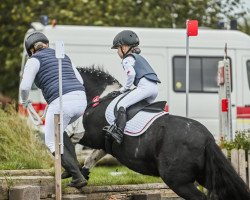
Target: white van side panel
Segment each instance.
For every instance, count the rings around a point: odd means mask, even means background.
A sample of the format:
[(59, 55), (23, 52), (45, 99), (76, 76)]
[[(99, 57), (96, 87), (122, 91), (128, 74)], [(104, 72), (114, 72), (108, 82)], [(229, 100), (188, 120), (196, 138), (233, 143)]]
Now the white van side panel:
[[(210, 130), (213, 135), (218, 135), (219, 122), (218, 120), (219, 110), (219, 106), (218, 93), (198, 92), (189, 92), (189, 117), (195, 119), (199, 121), (203, 124)], [(178, 92), (174, 91), (174, 82), (173, 78), (174, 74), (173, 67), (173, 59), (177, 56), (181, 56), (185, 57), (185, 49), (181, 48), (169, 48), (168, 60), (170, 72), (170, 80), (169, 109), (171, 113), (182, 116), (186, 115), (186, 92)], [(190, 52), (191, 57), (206, 57), (210, 58), (217, 57), (223, 57), (223, 51), (220, 49), (193, 48), (191, 47)], [(228, 55), (233, 62), (231, 66), (235, 66), (235, 50), (229, 50)], [(231, 94), (232, 102), (235, 102), (235, 87)], [(232, 110), (233, 116), (235, 116), (235, 106)], [(215, 81), (217, 81), (217, 77), (214, 77)], [(233, 82), (232, 84), (234, 85), (237, 83)], [(233, 81), (236, 79), (234, 77)]]
[(241, 129), (241, 130), (250, 128), (250, 92), (249, 77), (248, 77), (250, 72), (248, 71), (247, 70), (247, 63), (250, 62), (250, 55), (249, 51), (241, 50), (237, 52), (237, 59), (240, 67), (237, 68), (237, 73), (238, 71), (237, 77), (241, 77), (237, 80), (239, 86), (237, 92), (238, 101), (236, 105), (237, 113), (236, 112), (237, 122), (237, 129)]

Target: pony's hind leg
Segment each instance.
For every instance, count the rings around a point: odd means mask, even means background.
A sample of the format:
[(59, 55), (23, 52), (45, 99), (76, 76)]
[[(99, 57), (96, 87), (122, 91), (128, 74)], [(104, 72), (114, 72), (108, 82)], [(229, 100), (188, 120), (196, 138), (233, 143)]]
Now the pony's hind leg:
[[(178, 195), (184, 199), (187, 200), (207, 200), (207, 198), (205, 194), (198, 190), (196, 186), (194, 184), (194, 175), (191, 170), (185, 169), (179, 170), (178, 171), (177, 168), (168, 167), (167, 170), (162, 170), (160, 174), (163, 180), (169, 187), (171, 189)], [(182, 168), (179, 167), (178, 169)]]
[(193, 183), (187, 183), (189, 184), (178, 185), (174, 185), (170, 186), (168, 183), (168, 185), (175, 193), (186, 200), (207, 200), (207, 199), (206, 195), (198, 190)]

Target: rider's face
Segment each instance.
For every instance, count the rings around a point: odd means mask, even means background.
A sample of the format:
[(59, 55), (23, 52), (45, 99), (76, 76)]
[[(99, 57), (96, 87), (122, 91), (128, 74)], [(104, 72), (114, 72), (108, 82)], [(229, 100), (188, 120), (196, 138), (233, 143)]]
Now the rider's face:
[(127, 53), (128, 49), (129, 51), (129, 46), (125, 45), (121, 45), (123, 46), (119, 46), (117, 50), (117, 52), (120, 58), (123, 58), (123, 53)]

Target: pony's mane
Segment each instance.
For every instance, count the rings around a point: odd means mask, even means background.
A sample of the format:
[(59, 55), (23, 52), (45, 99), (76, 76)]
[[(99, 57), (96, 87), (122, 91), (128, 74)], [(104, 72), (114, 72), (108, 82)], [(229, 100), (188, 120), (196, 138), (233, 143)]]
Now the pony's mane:
[(106, 71), (106, 73), (102, 68), (98, 66), (96, 68), (94, 65), (90, 67), (77, 67), (78, 70), (80, 74), (83, 73), (87, 74), (89, 76), (99, 77), (100, 79), (104, 79), (106, 80), (108, 84), (116, 83), (120, 84), (117, 79), (116, 79)]

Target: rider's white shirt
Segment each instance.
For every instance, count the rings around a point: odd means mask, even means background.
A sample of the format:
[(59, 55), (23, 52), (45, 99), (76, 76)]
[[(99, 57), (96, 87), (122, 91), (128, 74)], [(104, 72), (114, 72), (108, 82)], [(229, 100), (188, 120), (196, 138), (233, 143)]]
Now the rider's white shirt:
[(130, 56), (126, 57), (126, 58), (122, 60), (122, 65), (124, 70), (126, 74), (126, 80), (124, 84), (123, 85), (124, 89), (126, 90), (130, 88), (133, 84), (135, 77), (136, 73), (134, 69), (135, 61), (135, 59), (131, 56)]
[[(22, 80), (20, 86), (20, 90), (23, 91), (30, 91), (31, 88), (37, 74), (40, 68), (40, 63), (38, 59), (36, 58), (31, 58), (29, 59), (28, 59), (25, 66), (23, 75)], [(72, 63), (72, 67), (78, 80), (83, 84), (83, 80), (80, 74), (74, 65)], [(23, 97), (21, 96), (22, 101), (24, 102), (28, 99), (23, 99), (28, 97)]]
[(29, 58), (31, 59), (28, 59), (25, 66), (24, 71), (22, 78), (21, 84), (20, 85), (20, 89), (23, 90), (30, 90), (35, 78), (37, 73), (38, 73), (40, 67), (40, 63), (38, 59), (34, 58)]

